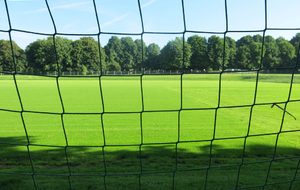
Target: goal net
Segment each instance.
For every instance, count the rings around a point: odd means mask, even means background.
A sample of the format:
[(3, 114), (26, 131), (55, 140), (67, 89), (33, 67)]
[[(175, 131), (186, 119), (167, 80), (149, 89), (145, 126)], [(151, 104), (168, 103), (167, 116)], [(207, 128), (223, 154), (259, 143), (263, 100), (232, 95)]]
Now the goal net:
[(249, 1), (224, 0), (226, 1), (148, 0), (116, 1), (94, 0), (72, 1), (47, 1), (5, 0), (0, 2), (0, 165), (0, 189), (237, 189), (299, 189), (300, 137), (299, 111), (300, 103), (300, 73), (299, 62), (300, 23), (290, 9), (298, 6), (300, 2)]

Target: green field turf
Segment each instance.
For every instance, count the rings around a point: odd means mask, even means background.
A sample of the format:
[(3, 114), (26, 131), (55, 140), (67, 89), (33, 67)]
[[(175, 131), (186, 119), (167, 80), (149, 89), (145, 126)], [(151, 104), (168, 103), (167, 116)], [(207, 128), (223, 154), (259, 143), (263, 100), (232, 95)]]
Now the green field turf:
[[(257, 92), (255, 97), (256, 74), (221, 74), (221, 83), (219, 83), (220, 74), (186, 74), (182, 75), (106, 76), (101, 77), (100, 83), (98, 77), (61, 77), (57, 79), (53, 77), (29, 76), (15, 75), (23, 108), (21, 108), (13, 77), (8, 75), (0, 75), (0, 189), (34, 189), (33, 178), (38, 189), (68, 189), (70, 183), (73, 189), (133, 189), (196, 189), (210, 189), (230, 189), (254, 186), (259, 189), (267, 183), (264, 189), (289, 189), (292, 179), (300, 180), (300, 176), (296, 174), (300, 153), (300, 122), (300, 76), (295, 74), (289, 103), (286, 108), (297, 120), (287, 114), (282, 122), (283, 111), (276, 107), (271, 108), (272, 103), (276, 102), (284, 108), (289, 96), (292, 75), (284, 74), (259, 74)], [(300, 189), (300, 181), (294, 181), (291, 189)], [(61, 100), (58, 92), (57, 81), (61, 95)], [(25, 132), (23, 122), (26, 128), (28, 139)]]

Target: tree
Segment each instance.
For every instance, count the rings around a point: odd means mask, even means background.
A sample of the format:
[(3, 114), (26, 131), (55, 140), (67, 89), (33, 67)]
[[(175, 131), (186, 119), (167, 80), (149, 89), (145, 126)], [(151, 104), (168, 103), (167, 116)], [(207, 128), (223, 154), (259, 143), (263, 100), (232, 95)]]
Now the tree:
[(152, 43), (150, 44), (149, 44), (146, 50), (146, 58), (147, 58), (145, 62), (144, 68), (149, 69), (149, 68), (154, 69), (161, 69), (161, 65), (159, 57), (160, 53), (160, 48), (157, 44), (153, 43)]
[[(242, 69), (254, 69), (259, 68), (261, 59), (262, 43), (258, 42), (255, 42), (253, 38), (252, 37), (248, 35), (249, 36), (245, 36), (238, 40), (236, 44), (237, 44), (236, 64), (237, 66), (238, 67)], [(264, 50), (265, 52), (265, 47)]]
[(225, 62), (224, 64), (225, 68), (237, 68), (235, 64), (236, 54), (237, 51), (236, 44), (235, 40), (229, 37), (225, 37)]
[[(71, 55), (72, 48), (72, 40), (66, 38), (60, 37), (55, 37), (55, 47), (54, 44), (53, 37), (49, 37), (46, 39), (40, 39), (28, 45), (25, 51), (27, 57), (28, 63), (30, 70), (38, 72), (42, 71), (58, 71), (58, 65), (60, 71), (72, 71), (73, 67)], [(54, 46), (56, 49), (55, 51)]]
[(221, 68), (223, 61), (223, 42), (222, 38), (221, 38), (217, 36), (213, 35), (208, 40), (207, 50), (208, 52), (208, 61), (210, 68), (212, 68), (214, 70), (218, 70)]
[(280, 37), (276, 39), (276, 43), (278, 47), (279, 51), (279, 62), (278, 66), (282, 66), (282, 67), (286, 66), (290, 66), (295, 65), (295, 62), (293, 62), (293, 58), (295, 57), (295, 49), (293, 45), (288, 41), (282, 37)]
[(72, 40), (65, 38), (60, 37), (56, 37), (56, 50), (58, 62), (60, 66), (60, 70), (63, 71), (72, 71), (73, 68), (72, 63), (71, 55), (72, 47)]
[(109, 71), (121, 71), (121, 65), (120, 67), (119, 63), (115, 62), (111, 62), (108, 64), (107, 65), (106, 69)]
[[(0, 71), (15, 71), (15, 66), (13, 60), (13, 56), (11, 46), (11, 44), (9, 40), (0, 40)], [(14, 55), (16, 66), (16, 70), (19, 71), (24, 71), (27, 66), (26, 57), (26, 56), (23, 49), (21, 49), (13, 40), (12, 43)]]
[(141, 67), (143, 66), (146, 59), (146, 51), (147, 47), (144, 41), (143, 40), (143, 44), (141, 39), (137, 39), (133, 42), (135, 42), (137, 46), (137, 51), (134, 57), (135, 67), (135, 69), (140, 70)]
[(75, 71), (82, 71), (86, 72), (87, 70), (86, 66), (82, 64), (81, 60), (83, 59), (83, 55), (82, 42), (81, 40), (77, 40), (72, 42), (72, 50), (70, 54), (71, 54), (72, 62), (72, 70)]
[[(258, 42), (252, 42), (250, 45), (250, 64), (248, 65), (248, 69), (255, 69), (260, 67), (261, 59), (262, 55), (261, 57), (262, 49), (262, 43)], [(264, 57), (265, 48), (262, 50), (264, 50), (263, 55)]]
[(112, 36), (109, 40), (106, 46), (104, 47), (106, 55), (107, 69), (110, 70), (117, 70), (117, 71), (121, 70), (120, 61), (121, 63), (121, 57), (123, 53), (122, 51), (122, 47), (121, 40), (116, 36)]
[(295, 48), (295, 49), (299, 48), (300, 38), (300, 33), (297, 33), (290, 41), (290, 42)]
[(252, 36), (248, 35), (246, 36), (244, 36), (241, 38), (236, 42), (236, 46), (239, 47), (246, 45), (249, 45), (254, 41)]
[(168, 42), (167, 45), (162, 48), (160, 56), (162, 69), (185, 69), (189, 67), (190, 63), (191, 52), (191, 48), (189, 44), (185, 43), (184, 49), (183, 46), (183, 38), (176, 37), (176, 39)]
[(196, 35), (189, 37), (187, 41), (191, 47), (191, 52), (192, 54), (190, 60), (190, 68), (199, 69), (208, 69), (209, 67), (207, 52), (207, 42), (205, 37), (201, 37), (197, 35)]
[(297, 57), (299, 52), (300, 46), (300, 33), (297, 33), (290, 41), (290, 43), (294, 46), (295, 50), (295, 57), (293, 59), (294, 63), (295, 62), (297, 61)]
[(135, 44), (131, 37), (124, 37), (122, 38), (121, 39), (122, 49), (122, 53), (120, 65), (122, 69), (127, 70), (129, 70), (136, 67), (136, 63), (134, 59), (136, 56), (138, 49), (136, 42)]
[(51, 37), (46, 38), (48, 39), (38, 39), (38, 40), (31, 43), (26, 47), (25, 51), (28, 63), (28, 65), (31, 71), (37, 72), (50, 71), (58, 71), (58, 70), (54, 48), (53, 38)]
[(102, 69), (105, 70), (106, 68), (106, 64), (105, 60), (106, 56), (105, 52), (101, 46), (100, 47), (101, 59), (101, 63), (100, 60), (100, 56), (99, 51), (98, 42), (93, 39), (95, 38), (89, 37), (83, 37), (78, 40), (75, 40), (72, 45), (73, 49), (71, 53), (72, 57), (72, 61), (74, 65), (78, 68), (77, 70), (83, 71), (84, 67), (86, 67), (87, 71), (100, 71), (100, 63), (102, 64)]
[(278, 45), (277, 47), (276, 40), (271, 36), (266, 36), (265, 39), (264, 43), (265, 45), (265, 54), (263, 60), (263, 67), (267, 68), (274, 67), (278, 66), (279, 64), (279, 57), (278, 59), (279, 52)]
[(263, 38), (264, 37), (259, 34), (253, 36), (253, 41), (256, 42), (262, 43), (263, 39)]
[(248, 47), (244, 45), (245, 46), (241, 46), (237, 48), (236, 61), (235, 65), (237, 66), (235, 67), (242, 69), (246, 68), (248, 69), (250, 64), (251, 64), (249, 59), (250, 55), (250, 51)]

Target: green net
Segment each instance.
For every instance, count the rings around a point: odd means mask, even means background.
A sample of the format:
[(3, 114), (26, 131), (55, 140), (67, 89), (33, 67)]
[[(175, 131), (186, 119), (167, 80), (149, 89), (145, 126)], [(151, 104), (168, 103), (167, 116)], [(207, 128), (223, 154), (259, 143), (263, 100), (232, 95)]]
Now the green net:
[[(141, 25), (141, 33), (131, 33), (121, 32), (117, 33), (103, 32), (100, 23), (96, 1), (92, 1), (98, 32), (94, 34), (70, 34), (57, 32), (56, 23), (47, 0), (45, 4), (54, 29), (52, 34), (27, 31), (13, 28), (8, 1), (4, 0), (5, 10), (8, 18), (9, 30), (0, 30), (9, 36), (14, 69), (7, 71), (1, 71), (0, 138), (0, 189), (249, 189), (299, 189), (299, 124), (298, 120), (299, 114), (299, 47), (293, 63), (288, 66), (280, 67), (264, 66), (267, 31), (299, 30), (299, 28), (268, 28), (267, 0), (264, 4), (265, 27), (261, 30), (232, 31), (228, 29), (228, 15), (227, 0), (224, 1), (226, 30), (222, 32), (187, 30), (186, 24), (185, 1), (181, 0), (181, 12), (183, 23), (183, 30), (179, 32), (149, 32), (144, 29), (143, 9), (140, 0), (136, 1)], [(191, 69), (150, 71), (144, 70), (110, 72), (103, 69), (103, 62), (100, 42), (103, 35), (139, 36), (142, 47), (145, 35), (177, 35), (182, 37), (182, 52), (181, 64), (185, 66), (187, 42), (186, 35), (195, 34), (211, 34), (223, 36), (222, 55), (217, 55), (222, 64), (220, 70), (207, 72), (193, 73)], [(58, 36), (92, 36), (97, 38), (100, 71), (90, 76), (78, 75), (68, 75), (62, 69), (59, 57)], [(36, 35), (52, 36), (54, 52), (49, 53), (55, 60), (57, 69), (47, 75), (43, 73), (34, 74), (27, 72), (19, 72), (17, 63), (12, 34), (14, 32)], [(263, 33), (257, 63), (259, 67), (255, 69), (227, 69), (225, 65), (228, 49), (225, 37), (233, 33)], [(145, 59), (145, 48), (142, 48), (141, 65)]]

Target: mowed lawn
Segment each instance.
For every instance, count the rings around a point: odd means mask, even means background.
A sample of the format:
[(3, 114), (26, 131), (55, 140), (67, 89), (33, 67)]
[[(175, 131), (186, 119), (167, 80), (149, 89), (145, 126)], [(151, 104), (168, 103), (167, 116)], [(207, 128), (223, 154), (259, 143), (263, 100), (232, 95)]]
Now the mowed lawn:
[[(102, 188), (113, 189), (119, 186), (124, 189), (147, 189), (166, 189), (170, 188), (181, 189), (230, 189), (238, 187), (260, 186), (266, 184), (280, 183), (265, 187), (283, 189), (290, 187), (290, 183), (281, 183), (300, 178), (296, 174), (300, 153), (300, 111), (300, 76), (295, 74), (290, 95), (291, 75), (267, 74), (259, 74), (256, 94), (256, 74), (225, 74), (221, 74), (221, 84), (219, 74), (203, 74), (195, 75), (189, 74), (165, 76), (160, 75), (128, 76), (103, 76), (100, 80), (96, 77), (60, 77), (59, 79), (48, 77), (15, 75), (22, 106), (20, 103), (13, 77), (5, 75), (0, 76), (0, 158), (0, 171), (5, 172), (0, 174), (0, 189), (21, 189), (20, 180), (30, 188), (35, 186), (39, 189), (67, 188), (78, 189), (93, 189)], [(289, 97), (291, 101), (286, 105), (286, 110), (298, 119), (296, 120), (286, 113), (283, 121), (283, 111), (275, 106), (271, 108), (273, 102), (284, 108)], [(300, 183), (296, 180), (291, 187), (298, 188)], [(65, 177), (54, 176), (50, 179), (48, 174), (58, 174)], [(37, 173), (33, 180), (31, 175), (25, 174)], [(123, 176), (116, 176), (112, 174), (127, 174)], [(23, 173), (23, 175), (13, 174), (14, 172)], [(81, 174), (94, 176), (88, 178)]]

